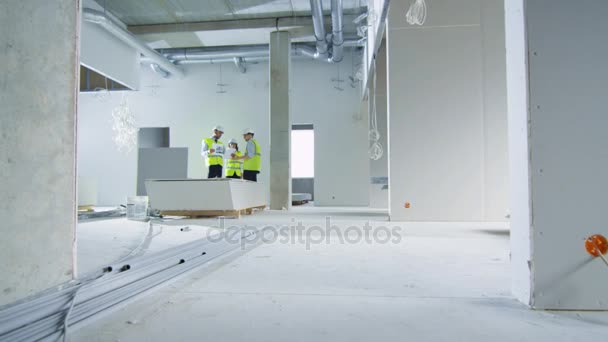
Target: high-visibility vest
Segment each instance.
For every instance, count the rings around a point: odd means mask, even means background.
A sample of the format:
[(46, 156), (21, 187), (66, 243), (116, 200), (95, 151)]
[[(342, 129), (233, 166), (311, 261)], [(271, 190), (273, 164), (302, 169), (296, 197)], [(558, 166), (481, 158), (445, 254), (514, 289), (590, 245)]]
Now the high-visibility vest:
[[(240, 160), (228, 159), (226, 163), (226, 177), (232, 176), (236, 174), (236, 176), (241, 177), (242, 173), (241, 174), (241, 169), (243, 162), (244, 161)], [(235, 154), (238, 157), (240, 157), (244, 154), (238, 150)]]
[[(223, 156), (219, 155), (214, 155), (210, 153), (209, 153), (205, 159), (207, 167), (208, 166), (214, 165), (218, 165), (222, 166), (223, 164)], [(212, 149), (214, 144), (223, 145), (223, 144), (219, 139), (216, 143), (213, 138), (206, 138), (202, 141), (207, 145), (208, 151)]]
[(255, 147), (255, 152), (253, 157), (244, 161), (243, 170), (254, 171), (261, 171), (261, 149), (259, 144), (256, 139), (251, 139)]

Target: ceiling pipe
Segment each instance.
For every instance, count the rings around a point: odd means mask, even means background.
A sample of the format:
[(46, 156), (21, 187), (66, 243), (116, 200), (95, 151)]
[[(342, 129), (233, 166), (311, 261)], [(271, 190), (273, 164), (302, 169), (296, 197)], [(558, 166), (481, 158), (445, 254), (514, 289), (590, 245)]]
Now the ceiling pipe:
[(314, 35), (316, 40), (316, 53), (315, 58), (328, 57), (328, 44), (326, 38), (327, 34), (325, 28), (323, 14), (323, 9), (322, 0), (310, 0), (311, 9), (313, 22)]
[(156, 63), (155, 63), (152, 61), (150, 65), (151, 69), (155, 72), (159, 74), (160, 76), (164, 78), (168, 78), (170, 77), (170, 73), (161, 67)]
[(251, 57), (263, 55), (268, 55), (268, 45), (244, 45), (240, 46), (212, 47), (183, 48), (171, 49), (160, 49), (159, 51), (166, 59), (176, 62), (185, 60), (206, 59), (222, 59), (227, 58), (231, 59), (235, 57)]
[(234, 57), (234, 61), (235, 65), (239, 71), (239, 72), (244, 74), (247, 70), (245, 65), (244, 62), (243, 57)]
[(344, 41), (343, 34), (343, 0), (331, 0), (331, 10), (332, 32), (332, 51), (330, 61), (334, 63), (341, 62), (343, 58), (343, 45)]
[(102, 12), (86, 8), (83, 11), (83, 18), (84, 20), (98, 25), (123, 42), (135, 49), (141, 54), (152, 60), (158, 66), (157, 69), (165, 71), (161, 75), (165, 74), (169, 77), (169, 74), (181, 77), (184, 75), (183, 71), (166, 58), (147, 46), (128, 31), (117, 24), (109, 18)]
[[(234, 63), (241, 73), (246, 73), (246, 64), (269, 60), (269, 47), (266, 43), (260, 45), (213, 47), (181, 48), (163, 49), (159, 50), (163, 55), (177, 65), (205, 64)], [(328, 58), (316, 59), (317, 53), (315, 48), (303, 43), (293, 43), (291, 46), (291, 57), (305, 57), (327, 62), (332, 62)], [(344, 40), (343, 47), (360, 47), (356, 40), (352, 39)], [(153, 68), (154, 61), (144, 57), (142, 63), (149, 64)]]

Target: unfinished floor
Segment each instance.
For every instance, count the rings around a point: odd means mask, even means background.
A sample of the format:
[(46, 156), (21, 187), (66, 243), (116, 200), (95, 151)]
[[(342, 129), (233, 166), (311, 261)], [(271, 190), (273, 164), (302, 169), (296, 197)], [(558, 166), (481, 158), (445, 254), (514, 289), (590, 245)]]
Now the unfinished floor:
[[(290, 229), (287, 241), (264, 243), (248, 248), (179, 279), (119, 310), (113, 312), (73, 333), (74, 341), (351, 341), (407, 340), (412, 341), (464, 341), (572, 341), (584, 339), (603, 341), (608, 333), (608, 313), (556, 312), (531, 311), (510, 296), (508, 228), (502, 224), (423, 224), (388, 222), (385, 212), (366, 209), (352, 209), (303, 207), (289, 212), (264, 212), (234, 220), (226, 220), (225, 224), (273, 227), (302, 224), (309, 236), (299, 241), (298, 229)], [(219, 224), (217, 219), (164, 221), (164, 231), (154, 237), (156, 246), (171, 246), (176, 240), (200, 237), (203, 232)], [(392, 242), (380, 243), (382, 234), (373, 242), (342, 243), (339, 239), (352, 226), (363, 227), (367, 221), (375, 228), (385, 226), (391, 229)], [(101, 260), (92, 243), (86, 243), (106, 226), (121, 226), (125, 220), (98, 221), (88, 228), (89, 239), (80, 243), (79, 255), (84, 257), (90, 267)], [(124, 225), (124, 230), (113, 228), (111, 234), (100, 234), (107, 239), (121, 239), (121, 234), (131, 234), (131, 246), (136, 246), (149, 231), (146, 223), (138, 228)], [(325, 233), (326, 217), (331, 217), (331, 224), (336, 226), (327, 239)], [(183, 233), (178, 227), (188, 226), (191, 230)], [(119, 254), (128, 250), (127, 243)], [(88, 230), (81, 223), (79, 230)], [(397, 226), (401, 232), (393, 234)]]

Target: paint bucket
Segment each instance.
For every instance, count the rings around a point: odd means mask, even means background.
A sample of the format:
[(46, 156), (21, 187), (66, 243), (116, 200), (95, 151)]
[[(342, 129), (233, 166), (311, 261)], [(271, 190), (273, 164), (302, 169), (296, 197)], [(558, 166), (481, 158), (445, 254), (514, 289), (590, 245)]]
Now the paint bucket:
[(132, 220), (139, 220), (146, 221), (148, 218), (148, 200), (149, 202), (148, 196), (131, 196), (127, 198), (127, 219)]

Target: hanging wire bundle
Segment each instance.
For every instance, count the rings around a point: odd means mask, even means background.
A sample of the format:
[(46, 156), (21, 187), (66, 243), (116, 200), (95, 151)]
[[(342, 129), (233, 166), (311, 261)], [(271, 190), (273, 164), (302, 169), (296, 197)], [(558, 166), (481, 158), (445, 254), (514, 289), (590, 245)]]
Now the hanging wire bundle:
[(337, 73), (336, 77), (331, 79), (332, 82), (335, 83), (334, 89), (335, 89), (342, 92), (344, 89), (341, 84), (345, 82), (345, 80), (341, 78), (340, 73), (340, 64), (336, 64), (337, 68)]
[(415, 0), (410, 6), (409, 10), (406, 14), (406, 18), (407, 22), (411, 25), (419, 25), (421, 26), (425, 23), (427, 15), (427, 8), (425, 0)]
[(370, 116), (370, 127), (369, 136), (370, 144), (369, 153), (370, 159), (376, 161), (382, 158), (383, 154), (383, 147), (379, 141), (381, 136), (378, 129), (377, 120), (377, 107), (376, 100), (377, 78), (377, 74), (376, 61), (374, 58), (373, 90), (370, 96), (371, 111)]
[(137, 143), (137, 138), (138, 128), (136, 127), (135, 118), (128, 104), (127, 97), (124, 93), (120, 105), (113, 109), (112, 114), (112, 121), (113, 139), (119, 151), (128, 153), (133, 150)]

